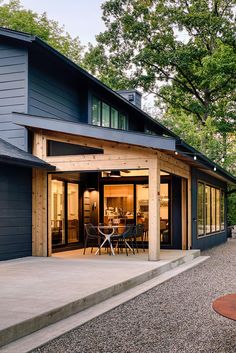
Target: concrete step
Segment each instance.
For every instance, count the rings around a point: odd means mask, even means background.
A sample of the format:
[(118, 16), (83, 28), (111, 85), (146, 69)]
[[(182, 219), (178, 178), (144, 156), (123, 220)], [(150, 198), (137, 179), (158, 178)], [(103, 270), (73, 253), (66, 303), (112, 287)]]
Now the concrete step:
[(55, 305), (54, 309), (40, 313), (40, 315), (36, 315), (10, 326), (6, 327), (0, 331), (0, 347), (8, 344), (22, 337), (26, 336), (47, 326), (55, 323), (94, 306), (108, 299), (118, 295), (139, 285), (158, 277), (164, 273), (174, 269), (181, 265), (190, 263), (200, 255), (200, 251), (194, 250), (189, 252), (184, 256), (180, 256), (174, 260), (164, 261), (162, 265), (151, 269), (130, 278), (128, 280), (120, 281), (110, 286), (97, 290), (92, 293), (69, 302), (64, 305)]

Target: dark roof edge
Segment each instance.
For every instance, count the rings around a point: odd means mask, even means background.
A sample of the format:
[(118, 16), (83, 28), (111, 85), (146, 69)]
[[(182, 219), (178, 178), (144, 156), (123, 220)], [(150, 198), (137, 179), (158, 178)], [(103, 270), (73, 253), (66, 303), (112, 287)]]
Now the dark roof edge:
[(0, 35), (2, 35), (6, 36), (6, 35), (11, 38), (23, 41), (30, 43), (32, 43), (35, 39), (37, 37), (28, 33), (23, 32), (14, 30), (8, 28), (2, 27), (0, 27)]
[(177, 151), (181, 154), (182, 152), (184, 155), (184, 151), (180, 150), (178, 150), (178, 146), (181, 147), (185, 148), (186, 150), (191, 152), (194, 156), (194, 153), (197, 157), (198, 161), (202, 162), (205, 165), (212, 169), (213, 172), (215, 167), (216, 169), (215, 173), (220, 175), (229, 180), (234, 184), (236, 184), (236, 177), (232, 174), (227, 171), (218, 164), (209, 159), (209, 158), (197, 150), (193, 147), (189, 145), (185, 142), (184, 141), (179, 139), (176, 146), (177, 147)]
[(25, 167), (34, 168), (38, 168), (48, 170), (53, 170), (57, 169), (55, 167), (51, 165), (46, 163), (34, 162), (19, 158), (10, 157), (3, 155), (0, 154), (0, 162), (10, 164), (17, 165)]
[(12, 112), (12, 120), (15, 124), (28, 127), (36, 128), (58, 132), (63, 132), (69, 134), (94, 138), (100, 139), (112, 142), (120, 143), (124, 143), (137, 146), (142, 147), (167, 150), (171, 151), (175, 151), (175, 145), (176, 139), (169, 137), (157, 136), (140, 133), (129, 131), (100, 127), (92, 125), (79, 122), (78, 123), (46, 117), (30, 115), (31, 114), (17, 113)]

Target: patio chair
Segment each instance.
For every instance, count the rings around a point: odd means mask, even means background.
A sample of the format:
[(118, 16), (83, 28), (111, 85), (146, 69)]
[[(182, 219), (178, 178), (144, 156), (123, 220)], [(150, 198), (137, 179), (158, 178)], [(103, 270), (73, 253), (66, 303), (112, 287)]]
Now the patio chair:
[(90, 223), (84, 225), (85, 236), (84, 243), (84, 249), (83, 253), (85, 256), (86, 249), (90, 241), (91, 241), (92, 246), (91, 247), (91, 254), (93, 251), (94, 244), (95, 242), (98, 248), (100, 245), (101, 240), (101, 236), (96, 227), (94, 227), (94, 225)]
[(137, 238), (141, 238), (141, 239), (143, 250), (145, 253), (144, 242), (144, 224), (137, 224), (135, 227), (134, 236), (134, 240), (136, 247), (137, 252), (138, 254)]
[[(123, 233), (119, 235), (118, 241), (121, 240), (124, 242), (125, 250), (126, 250), (126, 254), (128, 257), (128, 247), (135, 255), (134, 249), (134, 245), (133, 243), (135, 235), (135, 225), (127, 225)], [(131, 247), (129, 243), (129, 241), (131, 243)]]
[(144, 225), (144, 240), (148, 240), (148, 234), (149, 222), (147, 218), (145, 218)]

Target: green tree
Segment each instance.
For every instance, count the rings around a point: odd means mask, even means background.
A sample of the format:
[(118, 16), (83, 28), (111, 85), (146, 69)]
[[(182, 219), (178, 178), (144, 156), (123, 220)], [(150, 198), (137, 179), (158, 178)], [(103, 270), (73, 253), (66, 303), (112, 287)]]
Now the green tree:
[[(113, 83), (113, 88), (119, 88), (123, 84), (139, 86), (146, 92), (151, 92), (170, 107), (177, 108), (194, 115), (204, 125), (209, 116), (214, 118), (219, 130), (221, 129), (229, 131), (234, 128), (236, 120), (235, 114), (236, 54), (236, 41), (235, 36), (236, 28), (233, 8), (236, 4), (236, 0), (175, 0), (171, 1), (165, 0), (108, 0), (102, 5), (103, 11), (103, 19), (108, 29), (97, 37), (98, 46), (91, 49), (100, 52), (96, 59), (86, 63), (93, 72), (98, 72), (101, 77)], [(102, 57), (106, 63), (104, 67), (100, 66)], [(109, 74), (106, 70), (111, 68)]]
[[(162, 121), (194, 146), (232, 171), (236, 157), (230, 142), (231, 135), (235, 133), (236, 119), (236, 49), (235, 0), (158, 0), (108, 0), (102, 5), (103, 11), (103, 19), (107, 28), (105, 32), (97, 36), (97, 46), (91, 47), (84, 60), (87, 69), (115, 89), (135, 87), (154, 95), (159, 106), (165, 104), (164, 116)], [(224, 155), (225, 160), (221, 162)]]
[(82, 59), (83, 48), (78, 37), (73, 38), (65, 31), (64, 27), (59, 25), (57, 21), (52, 20), (48, 18), (46, 13), (40, 14), (23, 8), (19, 0), (10, 0), (9, 3), (4, 3), (4, 1), (0, 0), (0, 26), (11, 29), (15, 30), (29, 33), (33, 35), (36, 35), (53, 47), (68, 57), (76, 63), (80, 63)]

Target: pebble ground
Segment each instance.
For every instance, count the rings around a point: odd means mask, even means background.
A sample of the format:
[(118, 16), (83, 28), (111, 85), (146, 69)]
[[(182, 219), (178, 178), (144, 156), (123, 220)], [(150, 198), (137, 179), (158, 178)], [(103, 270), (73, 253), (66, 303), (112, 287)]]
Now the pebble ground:
[(32, 353), (170, 353), (236, 353), (236, 322), (220, 316), (212, 310), (212, 302), (218, 297), (225, 294), (236, 292), (236, 239), (230, 239), (227, 243), (208, 251), (203, 252), (202, 255), (210, 255), (210, 259), (195, 268), (191, 269), (106, 313), (75, 329), (54, 340), (38, 349)]

